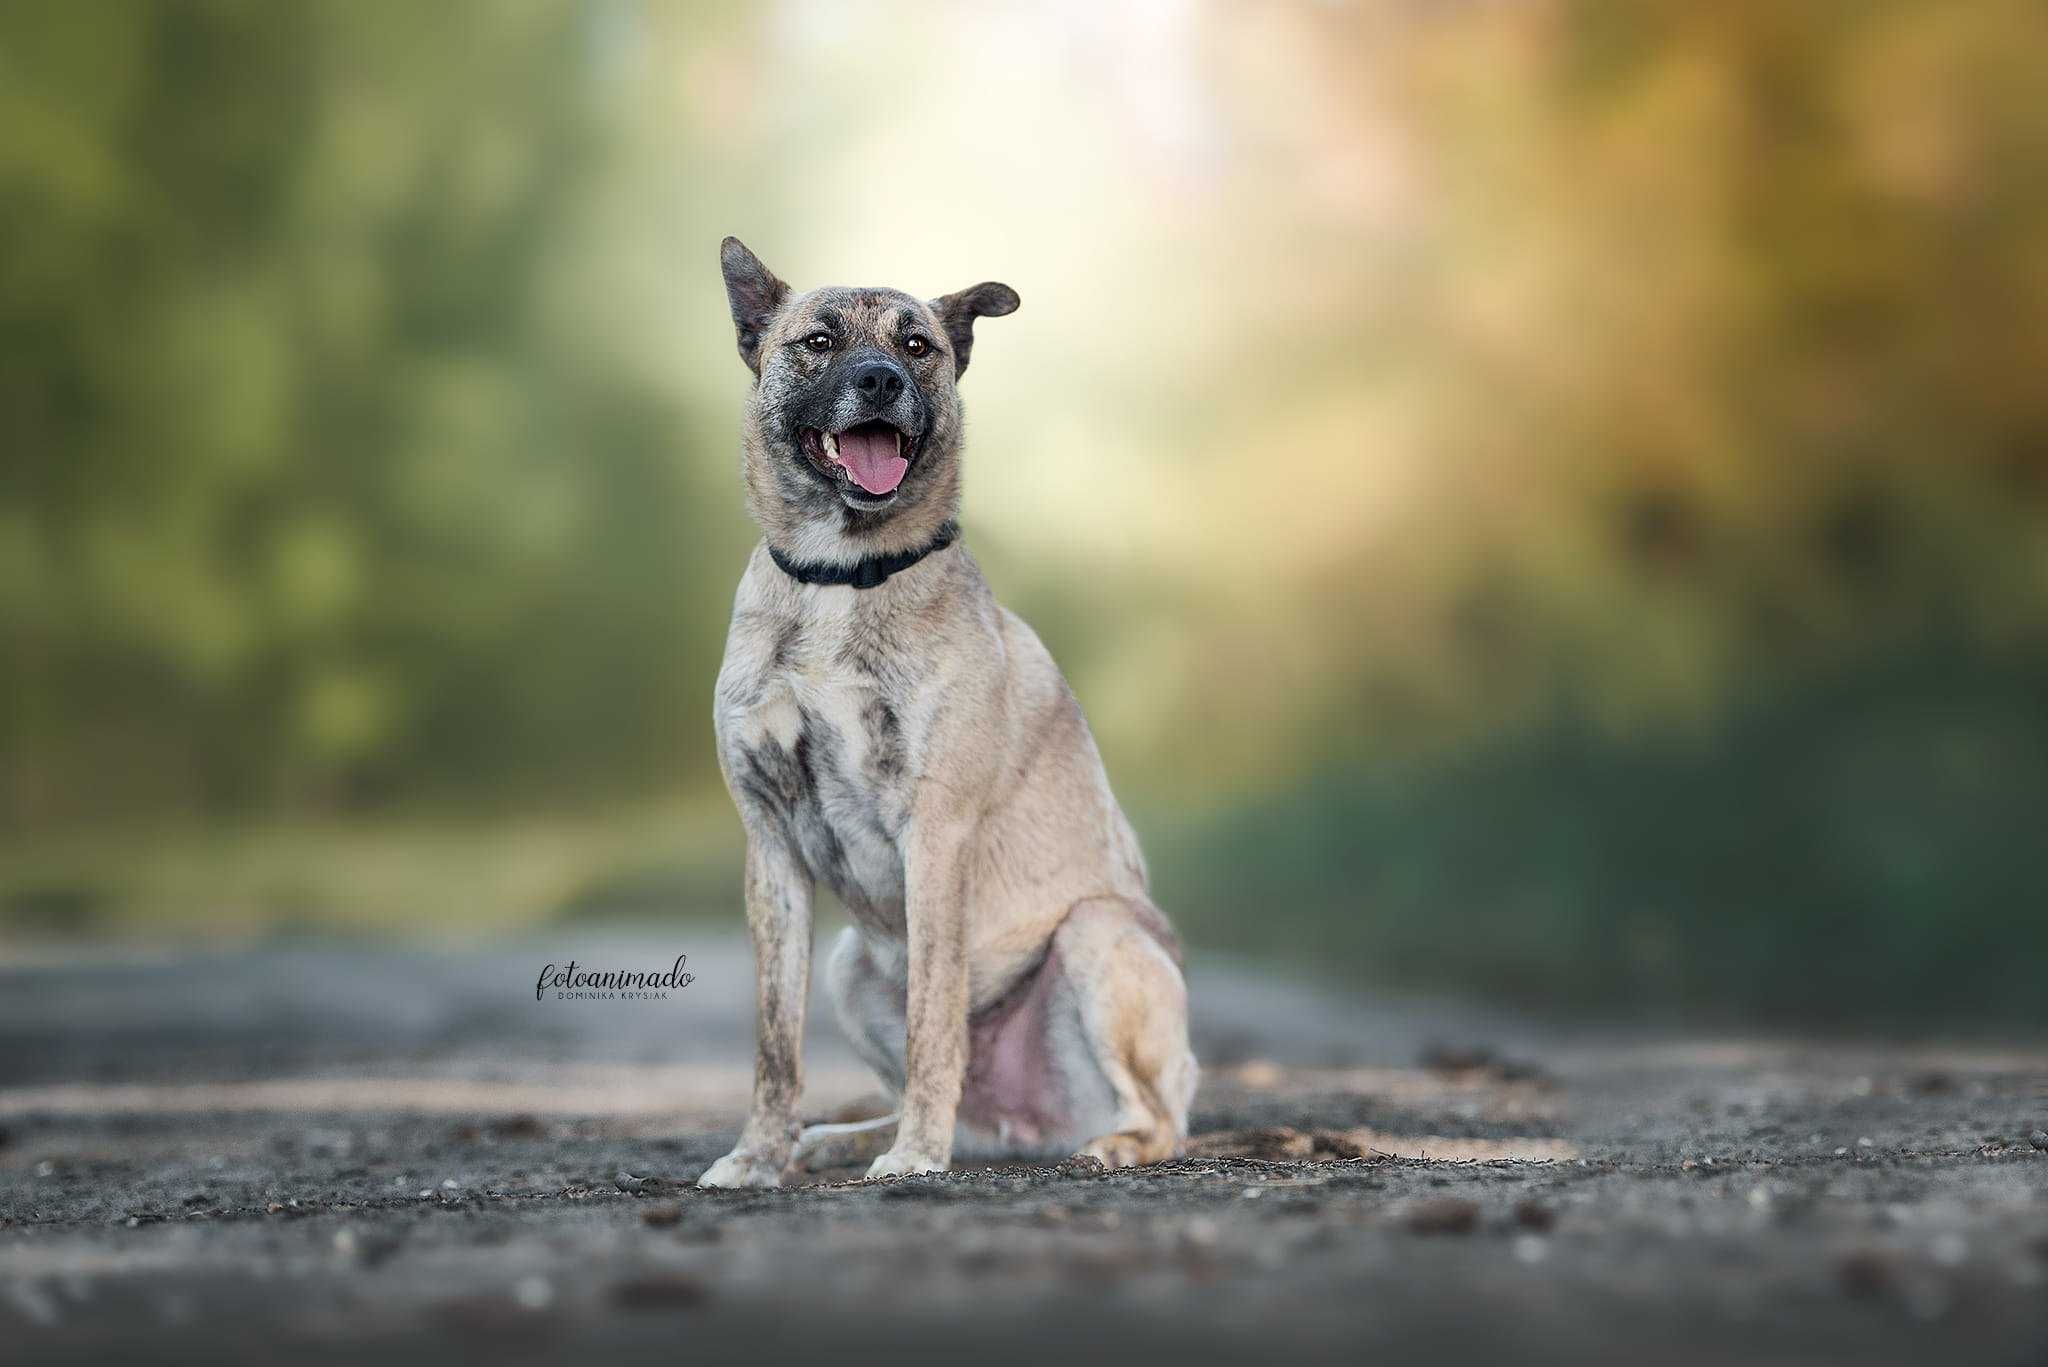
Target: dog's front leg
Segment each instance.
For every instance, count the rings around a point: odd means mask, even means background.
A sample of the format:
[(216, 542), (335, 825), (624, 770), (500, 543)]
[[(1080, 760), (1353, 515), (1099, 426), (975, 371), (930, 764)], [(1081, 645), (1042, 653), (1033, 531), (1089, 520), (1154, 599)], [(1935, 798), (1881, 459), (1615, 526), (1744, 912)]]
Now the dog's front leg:
[(752, 1106), (736, 1147), (702, 1174), (699, 1187), (771, 1187), (779, 1185), (799, 1129), (797, 1108), (802, 1086), (802, 1048), (809, 984), (812, 926), (812, 880), (783, 840), (750, 834), (746, 867), (746, 906), (756, 968), (757, 1008), (757, 1045)]
[(875, 1160), (867, 1174), (870, 1179), (942, 1171), (950, 1164), (956, 1116), (968, 1058), (968, 982), (964, 874), (970, 824), (914, 817), (906, 859), (908, 970), (906, 1014), (906, 1080), (894, 1146)]

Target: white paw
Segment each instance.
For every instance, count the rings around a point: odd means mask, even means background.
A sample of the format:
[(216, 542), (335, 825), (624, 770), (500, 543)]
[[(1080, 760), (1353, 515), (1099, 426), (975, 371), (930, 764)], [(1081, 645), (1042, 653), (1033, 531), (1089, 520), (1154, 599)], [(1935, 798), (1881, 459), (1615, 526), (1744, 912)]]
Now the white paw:
[(899, 1177), (945, 1171), (948, 1164), (913, 1153), (892, 1151), (880, 1155), (870, 1167), (866, 1175), (868, 1180)]
[(714, 1162), (698, 1180), (698, 1188), (772, 1188), (780, 1185), (782, 1172), (781, 1164), (772, 1163), (753, 1153), (742, 1149), (737, 1149)]

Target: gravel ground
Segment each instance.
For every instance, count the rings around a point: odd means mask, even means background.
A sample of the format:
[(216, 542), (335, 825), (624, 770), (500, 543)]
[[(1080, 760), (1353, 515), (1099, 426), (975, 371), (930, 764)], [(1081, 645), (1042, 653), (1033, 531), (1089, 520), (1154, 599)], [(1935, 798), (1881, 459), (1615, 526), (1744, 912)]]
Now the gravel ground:
[[(704, 1361), (851, 1350), (932, 1361), (1043, 1359), (1049, 1351), (1195, 1361), (1352, 1359), (1374, 1351), (1449, 1361), (2048, 1362), (2048, 1134), (2048, 1049), (1661, 1035), (1543, 1025), (1453, 1002), (1350, 1000), (1230, 963), (1198, 963), (1192, 983), (1205, 1076), (1188, 1159), (1130, 1172), (1000, 1166), (872, 1185), (838, 1172), (778, 1193), (696, 1193), (688, 1183), (730, 1143), (747, 1092), (750, 983), (741, 947), (577, 933), (585, 967), (662, 966), (687, 949), (694, 982), (658, 1001), (534, 1001), (540, 966), (571, 948), (551, 943), (436, 952), (299, 947), (212, 955), (20, 954), (0, 965), (0, 1339), (10, 1360), (535, 1360), (613, 1354)], [(819, 1117), (862, 1114), (870, 1089), (822, 1011), (814, 1016), (808, 1101)]]

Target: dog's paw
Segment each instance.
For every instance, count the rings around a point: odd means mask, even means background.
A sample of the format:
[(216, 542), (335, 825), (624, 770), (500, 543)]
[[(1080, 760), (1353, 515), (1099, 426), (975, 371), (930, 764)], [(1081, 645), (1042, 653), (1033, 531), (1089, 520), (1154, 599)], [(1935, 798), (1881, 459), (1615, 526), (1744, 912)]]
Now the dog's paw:
[(946, 1171), (948, 1164), (910, 1152), (900, 1152), (892, 1150), (876, 1158), (866, 1174), (868, 1180), (882, 1179)]
[(770, 1188), (780, 1186), (783, 1167), (745, 1149), (736, 1149), (712, 1164), (698, 1180), (697, 1186), (702, 1189), (731, 1188)]
[(1150, 1142), (1142, 1136), (1129, 1133), (1114, 1133), (1097, 1138), (1080, 1149), (1074, 1158), (1095, 1160), (1110, 1170), (1153, 1163), (1173, 1155), (1170, 1147)]

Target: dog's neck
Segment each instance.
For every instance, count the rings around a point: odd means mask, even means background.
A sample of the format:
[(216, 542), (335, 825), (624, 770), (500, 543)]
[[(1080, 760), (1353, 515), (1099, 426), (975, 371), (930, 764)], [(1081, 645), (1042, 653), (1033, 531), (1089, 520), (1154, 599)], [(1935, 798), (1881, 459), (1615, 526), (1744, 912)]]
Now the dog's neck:
[(852, 565), (822, 565), (797, 561), (785, 555), (771, 543), (767, 543), (770, 558), (784, 574), (800, 583), (818, 586), (847, 586), (859, 589), (876, 589), (890, 579), (953, 544), (960, 534), (957, 524), (949, 521), (940, 528), (932, 540), (920, 547), (896, 554), (868, 557)]
[(772, 479), (757, 478), (751, 465), (747, 490), (748, 510), (762, 530), (767, 544), (792, 563), (822, 566), (853, 566), (863, 561), (906, 554), (930, 546), (958, 515), (960, 500), (957, 465), (941, 471), (941, 479), (922, 489), (916, 504), (864, 515), (842, 505), (827, 510), (795, 506), (781, 496)]

